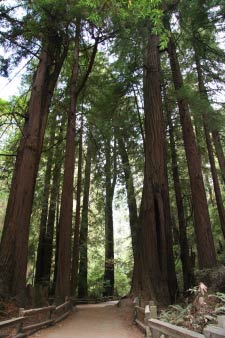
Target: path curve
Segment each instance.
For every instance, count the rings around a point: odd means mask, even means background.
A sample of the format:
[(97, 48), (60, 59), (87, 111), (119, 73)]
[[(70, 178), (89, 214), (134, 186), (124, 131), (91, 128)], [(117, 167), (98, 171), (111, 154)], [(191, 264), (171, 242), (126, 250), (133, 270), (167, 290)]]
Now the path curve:
[(109, 303), (97, 304), (81, 305), (77, 306), (75, 310), (68, 318), (54, 326), (40, 331), (31, 336), (33, 338), (143, 338), (144, 336), (132, 323), (130, 313), (126, 308), (117, 308), (113, 302), (107, 302)]

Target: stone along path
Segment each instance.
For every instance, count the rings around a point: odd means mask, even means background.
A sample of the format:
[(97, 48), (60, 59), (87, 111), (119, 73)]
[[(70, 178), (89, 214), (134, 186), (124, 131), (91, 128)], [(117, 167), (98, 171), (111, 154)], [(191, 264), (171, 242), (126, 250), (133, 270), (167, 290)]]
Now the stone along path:
[(109, 303), (97, 304), (81, 305), (77, 306), (75, 311), (65, 320), (53, 327), (47, 329), (43, 329), (30, 337), (34, 338), (143, 338), (144, 334), (139, 331), (132, 323), (132, 312), (131, 307), (124, 305), (120, 308), (116, 307), (114, 302), (107, 302)]

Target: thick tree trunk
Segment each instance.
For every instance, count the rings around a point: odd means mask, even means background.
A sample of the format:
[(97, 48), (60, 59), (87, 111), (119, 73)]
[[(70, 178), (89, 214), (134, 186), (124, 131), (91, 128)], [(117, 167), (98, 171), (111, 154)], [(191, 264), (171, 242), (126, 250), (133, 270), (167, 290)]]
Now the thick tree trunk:
[(50, 192), (50, 187), (52, 170), (53, 150), (52, 148), (54, 144), (56, 127), (56, 117), (54, 117), (54, 121), (52, 121), (52, 123), (49, 142), (49, 146), (50, 150), (48, 156), (46, 167), (44, 187), (43, 195), (42, 200), (42, 209), (40, 221), (40, 228), (38, 245), (37, 254), (36, 267), (35, 280), (35, 284), (40, 284), (44, 281), (43, 277), (44, 277), (43, 273), (45, 261), (44, 254), (45, 241), (46, 227), (48, 212), (48, 204)]
[[(105, 186), (106, 190), (105, 205), (105, 260), (104, 283), (104, 289), (103, 296), (112, 296), (114, 292), (114, 244), (113, 221), (113, 200), (115, 184), (115, 178), (116, 173), (114, 171), (112, 179), (112, 167), (111, 153), (110, 138), (105, 140)], [(114, 146), (114, 153), (115, 151), (115, 144)]]
[[(205, 111), (202, 115), (204, 130), (206, 142), (208, 153), (212, 176), (214, 189), (216, 198), (218, 212), (222, 231), (223, 233), (224, 239), (225, 237), (225, 210), (224, 206), (218, 178), (216, 168), (211, 139), (210, 135), (210, 131), (208, 119), (208, 115)], [(204, 83), (201, 65), (196, 46), (194, 44), (194, 49), (196, 66), (198, 78), (199, 92), (203, 99), (208, 103), (208, 107), (210, 108), (210, 104), (208, 98), (207, 92)]]
[(213, 142), (215, 147), (216, 155), (218, 159), (221, 172), (223, 181), (225, 185), (225, 158), (223, 148), (221, 144), (220, 136), (218, 131), (217, 130), (213, 130), (212, 132)]
[(57, 52), (58, 59), (53, 58), (60, 46), (55, 43), (54, 45), (50, 43), (42, 50), (40, 57), (40, 61), (34, 78), (28, 110), (28, 117), (23, 130), (23, 135), (20, 142), (14, 172), (7, 209), (3, 234), (0, 249), (0, 280), (1, 290), (6, 293), (17, 294), (23, 293), (26, 285), (26, 278), (28, 247), (29, 225), (32, 208), (33, 199), (35, 184), (42, 147), (47, 118), (49, 107), (55, 86), (64, 60), (66, 55), (66, 50), (60, 55)]
[(177, 95), (177, 99), (179, 110), (183, 136), (185, 151), (186, 155), (191, 186), (193, 205), (194, 210), (195, 228), (196, 239), (198, 255), (199, 269), (214, 267), (216, 263), (216, 257), (212, 234), (206, 196), (202, 174), (201, 166), (201, 162), (196, 143), (187, 101), (179, 95), (179, 91), (183, 88), (183, 81), (176, 50), (175, 42), (171, 39), (170, 40), (168, 48), (172, 73), (174, 85)]
[(83, 117), (82, 117), (80, 133), (79, 146), (78, 168), (77, 181), (76, 203), (76, 211), (75, 222), (74, 231), (73, 252), (72, 262), (71, 273), (71, 295), (75, 295), (77, 287), (78, 281), (78, 270), (79, 252), (79, 248), (80, 226), (80, 218), (81, 200), (82, 178), (82, 153), (83, 149), (82, 145), (83, 141)]
[(73, 67), (70, 88), (70, 105), (68, 113), (67, 131), (66, 138), (66, 146), (64, 168), (64, 174), (62, 192), (59, 225), (59, 250), (58, 263), (56, 287), (56, 297), (61, 300), (64, 300), (66, 296), (70, 296), (70, 278), (71, 256), (71, 245), (72, 223), (73, 200), (75, 156), (75, 143), (76, 125), (77, 85), (79, 66), (80, 29), (80, 21), (77, 25), (75, 41), (75, 45), (73, 59)]
[(178, 218), (179, 226), (179, 237), (180, 251), (180, 255), (182, 266), (183, 278), (183, 282), (184, 292), (188, 290), (192, 286), (194, 285), (194, 274), (191, 265), (189, 253), (189, 248), (187, 236), (185, 215), (182, 196), (180, 179), (178, 167), (178, 162), (174, 134), (174, 130), (171, 119), (171, 113), (167, 102), (166, 101), (167, 118), (169, 129), (170, 147), (171, 151), (172, 169), (173, 181), (176, 201)]
[(89, 201), (90, 181), (91, 171), (92, 149), (92, 143), (91, 134), (89, 131), (88, 141), (88, 145), (86, 157), (85, 175), (84, 182), (83, 204), (82, 211), (81, 223), (80, 234), (79, 248), (80, 252), (79, 256), (80, 256), (79, 268), (78, 285), (78, 298), (86, 298), (88, 295), (88, 284), (87, 277), (88, 261), (87, 252), (88, 230), (88, 221)]
[(140, 229), (138, 233), (138, 250), (140, 250), (140, 265), (139, 284), (141, 288), (140, 292), (145, 299), (151, 299), (163, 304), (170, 304), (170, 298), (168, 285), (167, 264), (167, 246), (166, 237), (167, 221), (166, 217), (168, 205), (167, 194), (167, 187), (165, 167), (165, 150), (164, 127), (162, 109), (162, 102), (160, 86), (160, 65), (158, 45), (159, 41), (158, 37), (150, 33), (147, 49), (144, 78), (144, 97), (145, 119), (145, 166), (143, 191), (140, 214)]

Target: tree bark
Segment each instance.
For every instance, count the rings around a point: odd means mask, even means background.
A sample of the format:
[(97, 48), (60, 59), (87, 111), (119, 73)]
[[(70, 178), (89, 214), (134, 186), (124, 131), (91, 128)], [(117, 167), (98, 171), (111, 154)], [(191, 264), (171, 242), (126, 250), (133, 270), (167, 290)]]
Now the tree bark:
[[(127, 201), (129, 212), (129, 218), (131, 233), (132, 247), (133, 251), (134, 263), (133, 272), (133, 276), (136, 276), (138, 272), (137, 259), (136, 254), (137, 256), (137, 240), (138, 218), (138, 214), (135, 193), (133, 178), (130, 166), (129, 159), (124, 140), (122, 135), (119, 134), (118, 139), (118, 146), (120, 155), (122, 162), (124, 174), (126, 188), (127, 194)], [(139, 287), (137, 285), (133, 285), (132, 290), (133, 288), (132, 293), (136, 291), (135, 290)]]
[(66, 296), (70, 296), (70, 278), (71, 256), (71, 245), (72, 223), (73, 200), (75, 156), (75, 144), (76, 126), (77, 92), (77, 85), (79, 66), (80, 31), (81, 29), (79, 19), (77, 23), (73, 61), (73, 67), (70, 88), (70, 105), (68, 113), (67, 131), (66, 138), (66, 146), (64, 168), (64, 174), (62, 192), (59, 225), (59, 250), (56, 288), (56, 297), (60, 300), (64, 300)]
[(82, 145), (83, 141), (83, 117), (82, 117), (80, 133), (79, 146), (78, 168), (77, 181), (76, 205), (76, 211), (75, 222), (74, 231), (73, 252), (72, 262), (71, 273), (71, 295), (75, 295), (77, 287), (78, 281), (78, 270), (79, 252), (79, 248), (80, 226), (80, 222), (81, 200), (82, 178), (82, 153), (83, 149)]
[[(112, 166), (113, 164), (111, 158), (111, 146), (110, 144), (111, 138), (108, 137), (105, 141), (105, 195), (106, 193), (105, 202), (105, 260), (104, 283), (104, 289), (103, 296), (112, 296), (114, 292), (114, 243), (113, 222), (113, 200), (116, 177), (115, 166), (114, 164), (114, 171), (112, 176)], [(115, 142), (114, 144), (114, 161), (115, 159)]]
[(90, 180), (91, 171), (92, 149), (92, 144), (91, 133), (89, 130), (88, 143), (86, 158), (85, 175), (84, 181), (84, 185), (83, 202), (81, 222), (80, 235), (79, 248), (80, 252), (79, 256), (80, 256), (79, 268), (78, 285), (78, 298), (86, 298), (88, 295), (88, 284), (87, 277), (88, 261), (87, 252), (88, 230), (88, 220), (89, 202)]
[[(218, 178), (216, 168), (212, 144), (208, 119), (208, 115), (205, 111), (202, 115), (205, 137), (210, 164), (213, 183), (216, 199), (218, 212), (222, 231), (223, 233), (224, 239), (225, 237), (225, 210), (224, 206)], [(204, 83), (201, 65), (200, 59), (198, 53), (197, 48), (194, 43), (194, 48), (195, 60), (198, 78), (199, 92), (203, 99), (208, 103), (208, 107), (210, 108), (210, 104), (208, 98), (207, 92)]]
[(46, 167), (44, 187), (43, 195), (42, 199), (42, 203), (40, 223), (40, 228), (38, 245), (37, 254), (36, 266), (35, 279), (35, 284), (42, 284), (44, 280), (43, 281), (44, 260), (45, 262), (44, 255), (45, 237), (46, 231), (46, 227), (48, 212), (48, 204), (50, 192), (50, 187), (52, 170), (53, 150), (52, 148), (54, 144), (56, 127), (56, 116), (55, 116), (51, 127), (49, 145), (50, 150), (48, 155)]
[(168, 49), (174, 85), (176, 91), (183, 136), (184, 144), (190, 179), (193, 204), (194, 212), (196, 241), (197, 245), (199, 267), (200, 269), (212, 267), (216, 265), (216, 257), (210, 222), (209, 214), (201, 167), (201, 162), (196, 143), (191, 119), (187, 102), (179, 93), (183, 86), (183, 81), (176, 50), (175, 42), (170, 38)]
[(58, 263), (59, 251), (59, 223), (60, 205), (60, 196), (59, 191), (56, 198), (56, 218), (55, 223), (56, 221), (56, 243), (55, 248), (54, 263), (54, 267), (53, 280), (52, 289), (51, 291), (52, 295), (55, 295), (57, 278)]
[(159, 41), (158, 37), (150, 32), (147, 47), (147, 51), (145, 60), (144, 83), (144, 98), (145, 120), (145, 161), (144, 182), (142, 199), (140, 213), (140, 228), (138, 234), (138, 250), (140, 250), (140, 261), (136, 264), (140, 264), (139, 285), (141, 287), (140, 292), (146, 300), (152, 299), (159, 303), (164, 304), (170, 303), (167, 268), (167, 246), (166, 237), (167, 221), (166, 217), (168, 205), (167, 194), (166, 190), (167, 186), (166, 178), (164, 126), (163, 120), (161, 90), (160, 89), (160, 62), (158, 45)]
[(225, 158), (223, 148), (221, 144), (220, 136), (218, 131), (217, 130), (213, 130), (212, 132), (213, 142), (215, 147), (216, 155), (218, 159), (221, 172), (223, 182), (225, 185)]
[[(40, 56), (40, 61), (33, 81), (28, 110), (28, 117), (23, 129), (23, 135), (21, 139), (17, 155), (13, 178), (7, 208), (3, 234), (0, 249), (0, 278), (1, 290), (6, 293), (17, 294), (23, 294), (26, 284), (26, 278), (28, 247), (29, 227), (35, 184), (42, 147), (48, 112), (54, 89), (64, 60), (67, 53), (67, 48), (62, 49), (60, 37), (55, 37), (54, 42), (50, 40), (48, 44), (42, 49)], [(49, 33), (51, 40), (53, 38)]]
[(168, 102), (165, 99), (165, 103), (167, 114), (167, 118), (169, 129), (169, 134), (171, 154), (172, 168), (173, 182), (175, 194), (177, 209), (178, 218), (179, 226), (179, 233), (180, 255), (182, 265), (183, 279), (183, 284), (184, 292), (188, 290), (190, 287), (194, 285), (194, 275), (189, 255), (189, 248), (186, 227), (185, 213), (184, 211), (181, 186), (180, 177), (178, 167), (178, 163), (174, 133), (174, 128), (171, 119), (171, 114)]

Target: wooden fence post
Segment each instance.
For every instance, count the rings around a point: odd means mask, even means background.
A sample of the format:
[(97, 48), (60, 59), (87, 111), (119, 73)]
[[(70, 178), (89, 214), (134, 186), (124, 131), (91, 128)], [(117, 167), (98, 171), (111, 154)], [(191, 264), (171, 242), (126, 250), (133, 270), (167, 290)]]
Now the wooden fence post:
[(157, 306), (153, 303), (155, 302), (150, 301), (152, 302), (149, 302), (150, 312), (150, 318), (153, 319), (157, 319)]
[(146, 337), (151, 337), (151, 331), (148, 325), (148, 321), (151, 317), (150, 312), (150, 307), (151, 306), (147, 305), (145, 307), (145, 316), (144, 320), (146, 327)]
[(225, 329), (225, 315), (222, 315), (217, 317), (218, 321), (218, 326)]
[[(22, 332), (23, 324), (23, 320), (21, 323), (20, 322), (17, 330), (17, 333), (21, 333)], [(24, 308), (19, 308), (19, 317), (24, 317)]]
[(137, 318), (137, 313), (136, 306), (139, 306), (139, 298), (137, 297), (135, 297), (133, 301), (134, 307), (134, 313), (133, 318), (134, 324)]
[(203, 331), (204, 334), (206, 338), (218, 338), (225, 337), (225, 329), (222, 328), (218, 326), (210, 325), (206, 327)]

